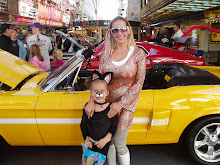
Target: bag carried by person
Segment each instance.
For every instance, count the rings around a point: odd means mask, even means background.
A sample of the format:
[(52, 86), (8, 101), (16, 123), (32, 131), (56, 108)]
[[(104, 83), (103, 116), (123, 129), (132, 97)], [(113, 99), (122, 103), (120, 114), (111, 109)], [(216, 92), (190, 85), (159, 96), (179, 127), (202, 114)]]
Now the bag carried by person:
[(105, 162), (106, 158), (107, 157), (102, 154), (98, 152), (91, 151), (91, 150), (86, 148), (84, 145), (85, 144), (82, 144), (82, 148), (83, 152), (82, 157), (82, 161), (81, 165), (103, 165)]

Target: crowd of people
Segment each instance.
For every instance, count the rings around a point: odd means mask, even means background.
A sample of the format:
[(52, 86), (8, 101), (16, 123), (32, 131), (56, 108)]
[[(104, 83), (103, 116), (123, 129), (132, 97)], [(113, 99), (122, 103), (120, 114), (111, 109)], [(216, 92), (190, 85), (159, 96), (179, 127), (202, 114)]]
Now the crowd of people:
[[(49, 31), (47, 35), (42, 35), (42, 26), (39, 22), (35, 22), (30, 28), (31, 29), (26, 31), (22, 34), (17, 30), (19, 29), (13, 28), (13, 25), (5, 23), (1, 25), (0, 32), (1, 30), (0, 39), (0, 48), (22, 59), (27, 61), (36, 66), (40, 68), (44, 71), (51, 72), (50, 60), (49, 55), (54, 55), (54, 59), (57, 64), (57, 68), (62, 65), (62, 52), (70, 52), (77, 51), (79, 48), (74, 44), (64, 37), (62, 37), (59, 35), (54, 35), (52, 31)], [(77, 34), (73, 33), (66, 33), (71, 37), (77, 42), (80, 43), (82, 42), (79, 39)]]

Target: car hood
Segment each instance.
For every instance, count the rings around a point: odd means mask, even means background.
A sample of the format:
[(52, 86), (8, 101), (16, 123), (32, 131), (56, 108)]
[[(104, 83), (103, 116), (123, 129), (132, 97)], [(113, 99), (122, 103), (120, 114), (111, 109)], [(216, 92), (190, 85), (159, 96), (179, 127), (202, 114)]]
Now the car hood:
[(29, 76), (34, 74), (40, 71), (42, 71), (41, 69), (34, 66), (18, 57), (11, 54), (4, 50), (0, 49), (0, 82), (2, 82), (7, 85), (13, 88), (14, 88), (22, 81)]

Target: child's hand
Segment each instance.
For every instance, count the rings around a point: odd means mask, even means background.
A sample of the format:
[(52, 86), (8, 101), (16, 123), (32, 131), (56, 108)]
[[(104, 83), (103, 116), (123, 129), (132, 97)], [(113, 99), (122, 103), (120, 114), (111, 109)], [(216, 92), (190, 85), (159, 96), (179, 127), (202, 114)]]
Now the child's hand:
[(94, 144), (100, 149), (101, 149), (110, 141), (106, 139), (108, 138), (103, 138), (101, 139), (97, 142)]
[(91, 141), (85, 141), (85, 147), (88, 148), (92, 149), (93, 144), (92, 143)]

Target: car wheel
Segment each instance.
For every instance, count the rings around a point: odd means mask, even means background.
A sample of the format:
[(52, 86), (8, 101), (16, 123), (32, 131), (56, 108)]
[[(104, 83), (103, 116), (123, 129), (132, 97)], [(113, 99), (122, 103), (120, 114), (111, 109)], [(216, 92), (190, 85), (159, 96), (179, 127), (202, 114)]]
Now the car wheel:
[(220, 117), (211, 117), (200, 120), (197, 124), (196, 123), (188, 134), (186, 141), (187, 148), (191, 157), (199, 164), (211, 165), (215, 165), (220, 164)]

